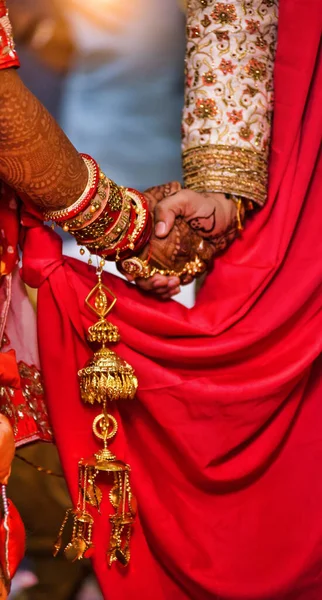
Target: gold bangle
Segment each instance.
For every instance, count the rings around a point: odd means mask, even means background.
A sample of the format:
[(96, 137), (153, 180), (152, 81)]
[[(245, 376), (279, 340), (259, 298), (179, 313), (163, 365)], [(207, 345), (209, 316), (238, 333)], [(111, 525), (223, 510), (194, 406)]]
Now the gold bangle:
[(115, 245), (119, 243), (125, 236), (130, 224), (131, 206), (130, 202), (125, 201), (125, 205), (123, 210), (120, 214), (119, 218), (115, 224), (112, 230), (105, 235), (104, 234), (96, 239), (94, 239), (90, 242), (85, 244), (88, 250), (94, 252), (100, 249), (113, 249)]
[[(140, 197), (140, 194), (133, 190), (120, 187), (119, 189), (123, 195), (124, 199), (123, 209), (119, 218), (112, 229), (106, 235), (96, 236), (98, 238), (87, 244), (83, 237), (83, 242), (89, 251), (94, 253), (104, 249), (110, 251), (116, 248), (124, 238), (130, 226), (131, 208), (133, 206), (136, 216), (133, 232), (129, 236), (128, 241), (125, 246), (122, 247), (122, 252), (129, 249), (133, 250), (135, 246), (135, 242), (141, 234), (147, 219), (147, 212)], [(90, 225), (86, 230), (91, 229)]]
[(244, 229), (243, 224), (244, 219), (245, 215), (245, 209), (244, 202), (242, 197), (233, 195), (234, 194), (229, 194), (229, 199), (230, 199), (235, 203), (237, 210), (236, 219), (237, 217), (237, 229), (238, 231), (242, 231)]
[(124, 250), (127, 248), (133, 250), (135, 246), (135, 242), (140, 235), (143, 229), (146, 222), (147, 216), (147, 212), (143, 205), (140, 195), (136, 193), (136, 191), (125, 188), (126, 194), (131, 200), (135, 210), (136, 214), (136, 221), (134, 229), (132, 233), (129, 237), (129, 243), (126, 247), (121, 249)]
[(133, 276), (134, 279), (139, 278), (147, 279), (152, 277), (157, 274), (168, 276), (175, 276), (180, 278), (187, 274), (195, 277), (203, 273), (207, 268), (206, 264), (197, 254), (195, 259), (186, 263), (184, 267), (179, 272), (171, 269), (160, 269), (151, 265), (148, 260), (142, 260), (137, 257), (131, 257), (120, 261), (121, 270)]
[[(109, 211), (121, 211), (124, 204), (124, 199), (121, 187), (116, 185), (113, 181), (108, 179), (101, 171), (100, 173), (100, 181), (98, 187), (97, 193), (100, 199), (100, 207), (105, 200), (103, 208), (97, 216), (93, 218), (93, 214), (83, 214), (72, 221), (66, 223), (71, 234), (76, 235), (81, 240), (91, 239), (102, 236), (106, 231), (108, 227), (114, 220)], [(91, 219), (90, 223), (86, 222)], [(109, 210), (105, 210), (108, 206)], [(82, 229), (82, 233), (78, 232)]]
[(124, 188), (121, 187), (123, 186), (118, 186), (115, 182), (110, 179), (108, 180), (109, 184), (109, 189), (108, 204), (111, 212), (121, 211), (123, 203), (123, 199), (122, 192)]
[(114, 219), (105, 211), (101, 216), (101, 217), (89, 224), (82, 228), (75, 230), (71, 230), (68, 232), (76, 238), (78, 242), (84, 242), (84, 243), (88, 240), (99, 238), (103, 236), (109, 226), (113, 223)]

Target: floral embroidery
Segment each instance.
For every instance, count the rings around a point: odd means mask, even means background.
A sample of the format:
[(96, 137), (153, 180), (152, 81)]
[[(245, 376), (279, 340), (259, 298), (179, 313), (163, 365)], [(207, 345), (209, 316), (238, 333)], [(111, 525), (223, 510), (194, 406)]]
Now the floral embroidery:
[(245, 90), (244, 91), (245, 94), (249, 94), (252, 98), (253, 97), (258, 93), (258, 89), (255, 88), (248, 84)]
[[(273, 96), (273, 70), (277, 31), (277, 16), (278, 0), (249, 0), (245, 2), (215, 2), (211, 0), (190, 0), (188, 8), (186, 65), (187, 79), (185, 104), (183, 120), (183, 147), (185, 182), (188, 187), (201, 190), (220, 191), (243, 194), (262, 204), (266, 200), (267, 177), (267, 164)], [(199, 163), (207, 157), (207, 165)], [(243, 167), (242, 178), (240, 170), (241, 163)], [(205, 152), (198, 150), (204, 148)]]
[(239, 134), (242, 139), (245, 140), (251, 140), (254, 136), (254, 134), (248, 124), (244, 127), (241, 127), (239, 130)]
[(212, 99), (208, 99), (204, 100), (200, 99), (196, 101), (196, 106), (193, 112), (198, 118), (203, 119), (208, 119), (206, 118), (212, 119), (216, 116), (217, 112), (216, 102)]
[(209, 17), (208, 16), (207, 14), (201, 21), (201, 25), (206, 28), (207, 27), (210, 25), (211, 25), (211, 21)]
[(250, 77), (255, 80), (262, 81), (266, 78), (267, 73), (266, 64), (254, 58), (249, 61), (250, 62), (246, 65), (245, 70), (246, 72), (249, 76)]
[(218, 68), (221, 70), (224, 75), (226, 75), (229, 73), (233, 73), (236, 68), (236, 65), (233, 65), (232, 61), (230, 60), (228, 60), (222, 59), (220, 64)]
[(216, 38), (217, 36), (218, 41), (222, 41), (229, 40), (229, 36), (228, 32), (224, 31), (222, 32), (215, 32)]
[(186, 85), (187, 87), (191, 87), (193, 82), (193, 77), (187, 74), (186, 77)]
[(231, 24), (232, 22), (237, 20), (236, 8), (235, 8), (234, 4), (216, 3), (215, 7), (211, 15), (215, 22), (219, 22), (222, 24)]
[(233, 112), (227, 112), (228, 118), (229, 121), (235, 124), (240, 121), (241, 121), (243, 117), (242, 114), (242, 110), (237, 111), (235, 110), (231, 111)]
[(186, 117), (185, 116), (185, 121), (189, 126), (193, 124), (194, 123), (194, 119), (191, 113), (188, 113)]
[(259, 30), (260, 21), (251, 20), (247, 20), (246, 18), (246, 21), (247, 25), (246, 30), (252, 34), (257, 33)]
[(195, 38), (200, 37), (200, 28), (198, 27), (191, 27), (190, 30), (190, 36), (191, 38)]
[(217, 75), (211, 70), (207, 71), (202, 77), (202, 81), (204, 85), (212, 85), (216, 82), (217, 78)]

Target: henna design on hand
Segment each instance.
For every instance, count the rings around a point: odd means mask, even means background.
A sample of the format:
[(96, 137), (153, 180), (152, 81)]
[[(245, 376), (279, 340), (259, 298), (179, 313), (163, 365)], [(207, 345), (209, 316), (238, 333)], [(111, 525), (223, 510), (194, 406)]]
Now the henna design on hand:
[(187, 221), (189, 225), (194, 231), (198, 231), (200, 233), (210, 233), (215, 229), (216, 225), (216, 207), (208, 216), (201, 217), (197, 216)]
[(88, 177), (87, 169), (81, 157), (54, 120), (42, 105), (23, 84), (15, 71), (9, 69), (0, 72), (0, 176), (16, 190), (25, 193), (42, 209), (59, 209), (70, 205), (81, 195), (86, 186)]
[(204, 237), (204, 239), (210, 243), (213, 248), (215, 254), (219, 253), (225, 250), (235, 239), (238, 232), (238, 225), (237, 218), (234, 218), (232, 222), (228, 224), (228, 226), (222, 231), (218, 233)]
[[(194, 260), (197, 255), (208, 263), (210, 262), (213, 254), (212, 246), (206, 242), (205, 238), (200, 236), (198, 231), (194, 231), (185, 220), (180, 217), (176, 219), (174, 226), (167, 237), (162, 239), (152, 235), (149, 246), (144, 248), (139, 257), (145, 261), (150, 254), (150, 264), (162, 269), (167, 269), (179, 271), (184, 267), (187, 262)], [(180, 183), (175, 182), (150, 188), (144, 192), (149, 204), (149, 208), (152, 215), (156, 204), (163, 199), (180, 191), (181, 187)]]
[(206, 206), (201, 202), (200, 206), (196, 203), (193, 216), (187, 221), (192, 230), (198, 232), (199, 235), (212, 246), (214, 254), (222, 253), (232, 242), (238, 234), (238, 220), (236, 216), (236, 207), (228, 194), (207, 193), (200, 193), (199, 196), (211, 201)]
[(181, 184), (176, 181), (175, 181), (157, 186), (154, 186), (144, 191), (144, 194), (147, 199), (150, 206), (150, 210), (152, 211), (156, 203), (159, 202), (165, 198), (173, 195), (181, 190)]

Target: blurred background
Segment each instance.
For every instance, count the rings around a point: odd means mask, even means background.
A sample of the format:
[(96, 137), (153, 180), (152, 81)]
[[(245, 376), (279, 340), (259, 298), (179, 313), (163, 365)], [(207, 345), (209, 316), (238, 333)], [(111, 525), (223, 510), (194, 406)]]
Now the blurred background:
[[(153, 185), (181, 179), (180, 133), (183, 98), (183, 67), (185, 40), (185, 19), (179, 0), (57, 0), (8, 0), (8, 6), (22, 65), (20, 75), (26, 84), (56, 118), (78, 150), (93, 155), (106, 174), (120, 184), (143, 190)], [(28, 544), (26, 559), (14, 582), (10, 600), (97, 600), (102, 599), (89, 565), (84, 563), (68, 564), (64, 558), (51, 559), (52, 545), (69, 501), (68, 494), (63, 478), (43, 474), (19, 459), (15, 459), (9, 494), (17, 505), (27, 526)], [(58, 457), (54, 445), (37, 443), (19, 450), (19, 454), (31, 462), (61, 473)], [(74, 240), (65, 238), (64, 253), (82, 259)], [(193, 303), (193, 290), (190, 285), (178, 299), (190, 307)]]

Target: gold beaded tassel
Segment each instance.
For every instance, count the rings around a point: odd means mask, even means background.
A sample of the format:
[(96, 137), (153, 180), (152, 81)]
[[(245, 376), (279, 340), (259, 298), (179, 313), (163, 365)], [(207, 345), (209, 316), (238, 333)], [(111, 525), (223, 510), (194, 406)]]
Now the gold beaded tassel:
[[(125, 399), (134, 399), (138, 383), (132, 367), (106, 346), (107, 343), (117, 343), (120, 338), (117, 327), (106, 321), (106, 317), (115, 305), (116, 297), (102, 282), (101, 277), (104, 261), (101, 261), (100, 266), (97, 270), (98, 282), (86, 299), (86, 305), (97, 315), (98, 321), (88, 329), (88, 342), (101, 346), (79, 373), (81, 397), (84, 402), (92, 404), (98, 402), (102, 408), (101, 413), (94, 418), (92, 429), (95, 437), (103, 442), (103, 448), (90, 457), (79, 461), (79, 497), (76, 511), (68, 509), (54, 548), (54, 554), (57, 555), (62, 543), (62, 534), (69, 515), (73, 515), (73, 529), (71, 541), (65, 548), (65, 556), (72, 561), (89, 556), (93, 550), (92, 537), (93, 517), (86, 510), (87, 504), (99, 510), (102, 497), (102, 492), (96, 483), (97, 476), (106, 472), (110, 485), (109, 500), (115, 512), (109, 516), (111, 531), (107, 557), (109, 565), (117, 561), (126, 566), (130, 559), (130, 543), (131, 533), (137, 510), (137, 503), (130, 486), (130, 466), (122, 461), (118, 460), (108, 447), (108, 442), (115, 437), (118, 427), (117, 419), (107, 411), (107, 403)], [(107, 298), (111, 298), (110, 304)]]

